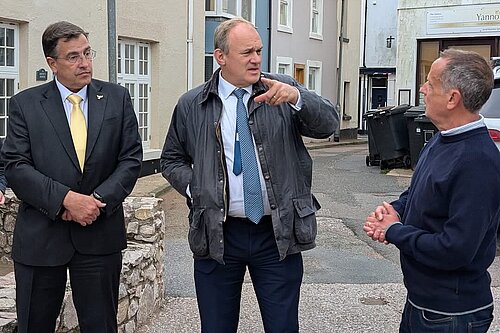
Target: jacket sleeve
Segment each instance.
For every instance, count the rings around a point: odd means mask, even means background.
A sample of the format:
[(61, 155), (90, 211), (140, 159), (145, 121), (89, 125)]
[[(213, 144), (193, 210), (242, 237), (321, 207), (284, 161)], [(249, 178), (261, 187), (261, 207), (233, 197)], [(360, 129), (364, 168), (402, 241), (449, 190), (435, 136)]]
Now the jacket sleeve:
[(182, 195), (187, 197), (186, 189), (191, 182), (192, 176), (192, 169), (191, 165), (193, 160), (186, 149), (187, 147), (187, 137), (186, 120), (188, 107), (186, 102), (181, 98), (175, 108), (173, 114), (162, 152), (160, 163), (163, 177)]
[(291, 85), (295, 86), (299, 91), (303, 102), (302, 108), (298, 111), (291, 108), (297, 120), (296, 122), (298, 126), (300, 134), (307, 137), (322, 139), (331, 136), (339, 128), (339, 117), (335, 106), (328, 100), (307, 89), (301, 85), (295, 80), (291, 78)]
[[(491, 231), (494, 226), (496, 231), (498, 215), (498, 197), (500, 196), (498, 171), (491, 161), (478, 161), (471, 158), (467, 161), (463, 160), (456, 173), (450, 176), (449, 182), (451, 186), (448, 190), (449, 214), (443, 222), (443, 229), (438, 232), (433, 232), (410, 225), (395, 224), (387, 230), (386, 239), (397, 247), (401, 252), (426, 266), (443, 270), (455, 270), (472, 262), (478, 253), (479, 247), (484, 246), (483, 241), (486, 233)], [(429, 215), (429, 213), (423, 213), (417, 218), (424, 219), (437, 219), (438, 217)], [(478, 173), (478, 164), (482, 166), (482, 171)], [(488, 193), (482, 197), (480, 193)]]
[(391, 204), (393, 207), (398, 213), (400, 217), (400, 219), (402, 219), (404, 214), (407, 201), (408, 193), (409, 193), (409, 189), (407, 189), (399, 196), (398, 200), (391, 202)]
[(128, 91), (123, 88), (123, 119), (120, 130), (121, 132), (121, 139), (120, 146), (117, 158), (118, 162), (114, 170), (95, 190), (101, 197), (107, 205), (105, 211), (108, 216), (112, 214), (132, 191), (139, 176), (141, 168), (143, 154), (142, 153), (142, 141), (139, 134), (137, 120)]

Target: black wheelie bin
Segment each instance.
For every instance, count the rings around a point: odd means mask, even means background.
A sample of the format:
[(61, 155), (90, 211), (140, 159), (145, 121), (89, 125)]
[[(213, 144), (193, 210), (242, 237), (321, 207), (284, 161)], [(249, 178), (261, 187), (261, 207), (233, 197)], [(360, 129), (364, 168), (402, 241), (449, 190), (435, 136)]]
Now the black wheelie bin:
[[(366, 114), (367, 125), (368, 129), (368, 140), (373, 142), (373, 147), (380, 160), (380, 166), (382, 170), (390, 167), (410, 167), (411, 163), (409, 152), (409, 141), (406, 121), (404, 114), (411, 106), (404, 104), (396, 107), (384, 108)], [(368, 159), (375, 155), (370, 152)]]
[(416, 106), (409, 109), (405, 114), (407, 121), (409, 140), (411, 163), (411, 168), (415, 169), (421, 151), (426, 144), (438, 130), (434, 124), (425, 115), (425, 106)]

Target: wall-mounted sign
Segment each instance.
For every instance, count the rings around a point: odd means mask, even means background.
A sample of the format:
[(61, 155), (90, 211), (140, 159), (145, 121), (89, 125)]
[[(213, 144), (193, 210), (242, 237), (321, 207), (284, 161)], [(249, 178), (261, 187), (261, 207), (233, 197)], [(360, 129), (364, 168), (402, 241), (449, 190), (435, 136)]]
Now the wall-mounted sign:
[(427, 11), (427, 35), (440, 34), (453, 34), (476, 33), (500, 33), (500, 5), (492, 5), (470, 6), (462, 6), (433, 9)]
[(48, 71), (42, 68), (37, 71), (36, 72), (36, 81), (46, 81), (48, 78)]

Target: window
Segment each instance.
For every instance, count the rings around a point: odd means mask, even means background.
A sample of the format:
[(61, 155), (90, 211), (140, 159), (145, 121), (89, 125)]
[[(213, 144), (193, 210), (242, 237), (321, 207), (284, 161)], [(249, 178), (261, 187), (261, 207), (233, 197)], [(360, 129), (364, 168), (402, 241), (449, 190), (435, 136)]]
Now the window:
[(253, 16), (253, 11), (254, 13), (253, 6), (253, 1), (251, 0), (242, 0), (241, 5), (241, 16), (249, 21), (253, 22), (255, 20)]
[(205, 11), (215, 11), (215, 0), (206, 0), (205, 3)]
[(311, 61), (307, 60), (306, 76), (307, 80), (306, 85), (308, 89), (315, 92), (319, 95), (321, 95), (321, 83), (322, 77), (321, 71), (322, 63), (319, 61)]
[(289, 33), (293, 33), (292, 22), (292, 0), (280, 0), (279, 3), (279, 8), (278, 15), (279, 13), (278, 27), (278, 31), (288, 32)]
[(5, 137), (7, 129), (7, 122), (9, 114), (9, 103), (10, 99), (17, 91), (17, 84), (19, 80), (19, 62), (18, 58), (19, 48), (19, 42), (18, 38), (19, 30), (18, 26), (13, 24), (4, 24), (0, 23), (0, 137)]
[(205, 0), (205, 4), (206, 16), (214, 16), (221, 17), (219, 16), (230, 18), (237, 16), (240, 16), (251, 22), (255, 22), (255, 4), (256, 0)]
[(15, 57), (14, 59), (15, 49), (14, 38), (15, 32), (14, 28), (6, 26), (0, 26), (0, 67), (15, 67)]
[(235, 15), (237, 14), (236, 5), (236, 1), (232, 0), (222, 0), (222, 12), (233, 15)]
[(311, 0), (311, 17), (310, 32), (310, 36), (311, 38), (322, 39), (323, 17), (323, 1), (321, 0)]
[(209, 80), (214, 72), (219, 68), (219, 66), (214, 57), (213, 54), (208, 53), (206, 54), (205, 55), (205, 81)]
[(134, 108), (138, 121), (140, 134), (145, 148), (148, 148), (150, 139), (150, 88), (151, 84), (150, 67), (151, 63), (150, 58), (150, 44), (131, 40), (120, 40), (118, 44), (118, 83), (124, 86), (129, 91)]
[(9, 103), (10, 97), (14, 96), (15, 79), (9, 78), (2, 78), (0, 74), (0, 137), (5, 137), (6, 135), (7, 124), (9, 108)]
[[(434, 60), (436, 60), (439, 56), (439, 41), (424, 41), (420, 42), (418, 52), (418, 62), (417, 85), (417, 92), (419, 89), (427, 80), (427, 76), (430, 70), (430, 68)], [(422, 93), (418, 93), (417, 105), (424, 105), (424, 97)]]
[(293, 63), (292, 58), (286, 57), (277, 57), (276, 60), (276, 72), (280, 74), (284, 74), (292, 76), (292, 68), (293, 70), (292, 63)]

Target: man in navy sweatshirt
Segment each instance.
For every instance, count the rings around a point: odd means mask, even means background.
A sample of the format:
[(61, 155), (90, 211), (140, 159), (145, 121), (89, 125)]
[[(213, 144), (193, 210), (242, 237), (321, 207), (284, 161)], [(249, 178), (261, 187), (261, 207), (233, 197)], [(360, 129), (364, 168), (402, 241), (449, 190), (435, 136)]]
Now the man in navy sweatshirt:
[(372, 239), (393, 244), (400, 250), (401, 265), (408, 294), (400, 326), (400, 333), (442, 332), (487, 332), (493, 318), (493, 299), (490, 286), (491, 278), (487, 270), (495, 258), (496, 248), (496, 234), (500, 218), (500, 155), (489, 135), (479, 111), (490, 95), (493, 85), (493, 73), (486, 61), (478, 53), (447, 49), (432, 65), (426, 81), (419, 91), (425, 95), (426, 114), (440, 131), (423, 149), (409, 187), (398, 199), (390, 204), (385, 202), (366, 218), (364, 230)]

